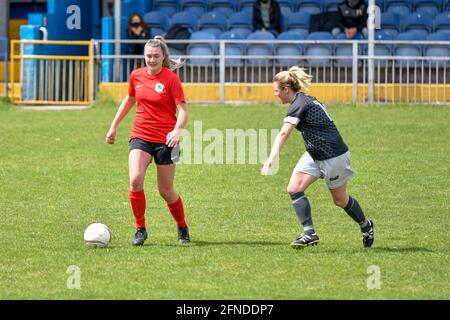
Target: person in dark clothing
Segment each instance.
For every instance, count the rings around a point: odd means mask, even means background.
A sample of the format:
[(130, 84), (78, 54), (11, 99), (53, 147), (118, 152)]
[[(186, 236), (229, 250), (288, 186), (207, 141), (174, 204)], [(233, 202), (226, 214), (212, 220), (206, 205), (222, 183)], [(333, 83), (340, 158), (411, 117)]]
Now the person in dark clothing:
[(290, 195), (295, 213), (303, 227), (304, 233), (289, 245), (294, 248), (298, 249), (317, 244), (320, 240), (314, 228), (309, 200), (305, 193), (309, 186), (321, 178), (325, 179), (335, 205), (344, 209), (347, 214), (359, 225), (362, 234), (364, 247), (371, 247), (374, 241), (374, 222), (366, 217), (357, 200), (348, 194), (347, 183), (354, 174), (350, 164), (350, 152), (325, 106), (313, 96), (306, 94), (310, 89), (312, 76), (306, 73), (304, 69), (294, 66), (288, 70), (277, 73), (273, 79), (273, 86), (275, 94), (282, 102), (290, 104), (283, 122), (283, 126), (275, 139), (270, 154), (261, 171), (261, 175), (268, 175), (274, 159), (278, 156), (291, 133), (296, 129), (301, 132), (304, 142), (306, 151), (300, 158), (292, 174), (287, 190)]
[(361, 32), (367, 39), (368, 32), (367, 25), (368, 14), (367, 13), (367, 3), (363, 0), (346, 0), (338, 6), (338, 12), (340, 16), (340, 25), (332, 30), (332, 34), (336, 37), (340, 32), (344, 32), (348, 40), (354, 38), (357, 32)]
[(272, 32), (276, 37), (281, 31), (281, 10), (279, 5), (277, 1), (273, 0), (257, 0), (253, 6), (253, 26), (255, 30), (266, 31)]
[[(137, 13), (133, 13), (130, 17), (128, 21), (127, 32), (127, 38), (130, 40), (147, 40), (149, 33), (146, 25), (142, 17)], [(142, 53), (144, 50), (145, 42), (141, 43), (128, 43), (128, 54), (142, 55)]]

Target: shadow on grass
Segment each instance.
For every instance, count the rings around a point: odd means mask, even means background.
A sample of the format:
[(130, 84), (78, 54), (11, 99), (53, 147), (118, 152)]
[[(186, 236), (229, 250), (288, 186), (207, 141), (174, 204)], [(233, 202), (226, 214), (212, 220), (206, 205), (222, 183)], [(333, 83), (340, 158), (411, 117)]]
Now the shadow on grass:
[(288, 245), (284, 242), (280, 242), (258, 241), (232, 241), (234, 240), (226, 241), (208, 241), (196, 240), (186, 245), (182, 245), (175, 243), (171, 244), (173, 243), (158, 244), (158, 245), (167, 246), (175, 246), (179, 247), (186, 246), (218, 246), (225, 245), (229, 246), (236, 245), (261, 246), (273, 246)]
[(369, 250), (378, 252), (397, 253), (406, 253), (425, 252), (434, 252), (434, 251), (424, 247), (374, 247), (367, 250)]

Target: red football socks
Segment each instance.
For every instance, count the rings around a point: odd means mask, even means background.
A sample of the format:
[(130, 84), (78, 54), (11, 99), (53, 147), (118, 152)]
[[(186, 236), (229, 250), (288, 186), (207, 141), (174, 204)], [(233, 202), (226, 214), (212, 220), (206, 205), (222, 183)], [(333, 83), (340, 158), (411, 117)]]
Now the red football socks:
[(136, 192), (130, 191), (129, 194), (130, 201), (132, 209), (135, 219), (135, 224), (137, 228), (145, 228), (145, 218), (146, 202), (144, 190), (143, 190)]
[(177, 201), (171, 204), (168, 204), (169, 209), (172, 215), (176, 222), (177, 227), (184, 227), (187, 225), (185, 221), (184, 210), (183, 203), (181, 197), (179, 197)]

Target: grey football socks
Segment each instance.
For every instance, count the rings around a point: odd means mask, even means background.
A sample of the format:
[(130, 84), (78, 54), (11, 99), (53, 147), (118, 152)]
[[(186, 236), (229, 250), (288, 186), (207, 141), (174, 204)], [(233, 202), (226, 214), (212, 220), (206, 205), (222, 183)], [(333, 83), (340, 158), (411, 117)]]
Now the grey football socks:
[(368, 221), (365, 216), (357, 200), (349, 196), (349, 200), (346, 207), (344, 209), (349, 216), (356, 222), (360, 225), (361, 229), (363, 229), (368, 226)]
[(310, 232), (314, 232), (314, 228), (311, 213), (311, 209), (309, 201), (304, 192), (299, 192), (290, 194), (292, 200), (292, 204), (295, 210), (297, 216), (300, 222), (303, 226), (305, 234), (308, 230)]

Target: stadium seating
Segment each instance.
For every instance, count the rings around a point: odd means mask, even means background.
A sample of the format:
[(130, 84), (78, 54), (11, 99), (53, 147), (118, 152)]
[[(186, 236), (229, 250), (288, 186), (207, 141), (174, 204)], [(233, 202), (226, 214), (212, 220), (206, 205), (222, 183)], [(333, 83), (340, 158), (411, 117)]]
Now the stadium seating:
[(211, 12), (207, 12), (202, 15), (199, 22), (199, 30), (204, 31), (208, 31), (214, 33), (217, 38), (219, 35), (227, 30), (227, 19), (225, 15), (224, 15), (220, 12), (213, 11)]
[(413, 0), (386, 0), (385, 5), (385, 11), (388, 12), (395, 12), (404, 17), (408, 16), (413, 10)]
[[(192, 31), (202, 31), (214, 34), (216, 39), (254, 39), (252, 19), (252, 11), (255, 0), (154, 0), (151, 12), (144, 15), (144, 20), (151, 30), (151, 36), (164, 35), (171, 26), (178, 25), (188, 27)], [(376, 31), (376, 40), (406, 40), (412, 37), (416, 40), (430, 39), (438, 39), (445, 41), (445, 36), (439, 35), (442, 31), (450, 33), (450, 0), (376, 0), (376, 4), (381, 8), (381, 30)], [(278, 39), (291, 40), (311, 39), (324, 40), (333, 40), (328, 35), (309, 34), (311, 15), (321, 12), (336, 10), (338, 5), (344, 0), (278, 0), (282, 11), (281, 24), (281, 32)], [(227, 54), (234, 55), (250, 53), (260, 55), (264, 51), (269, 54), (290, 55), (326, 55), (347, 56), (351, 55), (352, 48), (350, 44), (337, 43), (336, 46), (320, 44), (302, 46), (282, 44), (275, 47), (258, 45), (254, 46), (228, 44), (226, 50)], [(411, 42), (410, 46), (380, 44), (375, 47), (375, 55), (424, 55), (431, 56), (434, 51), (441, 55), (446, 51), (442, 47), (420, 46)], [(324, 64), (330, 65), (331, 59), (309, 59), (311, 64), (320, 65)], [(280, 59), (275, 62), (278, 65), (299, 63), (290, 59)], [(351, 59), (336, 59), (336, 65), (350, 65)], [(243, 59), (229, 59), (226, 64), (243, 65)], [(366, 52), (366, 44), (359, 47), (362, 52)], [(261, 59), (248, 62), (256, 64), (262, 63)], [(335, 40), (345, 40), (342, 35), (338, 35)], [(379, 60), (380, 65), (389, 62)], [(359, 34), (356, 39), (363, 38)]]
[(336, 11), (338, 10), (337, 6), (343, 2), (343, 0), (325, 0), (324, 3), (324, 11)]
[(255, 0), (239, 0), (239, 6), (238, 4), (239, 10), (240, 11), (248, 11), (252, 12), (253, 10), (253, 6), (255, 2)]
[[(447, 44), (440, 44), (426, 43), (424, 49), (424, 56), (433, 57), (450, 57), (450, 46)], [(444, 32), (437, 32), (429, 35), (426, 39), (428, 41), (450, 41), (450, 33)], [(434, 66), (438, 66), (449, 65), (448, 61), (441, 60), (437, 60), (431, 61), (427, 60), (427, 64)]]
[(404, 32), (414, 32), (422, 34), (426, 36), (432, 31), (433, 25), (433, 21), (432, 16), (427, 13), (424, 13), (414, 12), (407, 16), (403, 29)]
[(295, 0), (294, 3), (294, 10), (297, 11), (308, 12), (311, 14), (316, 14), (322, 12), (323, 4), (323, 0)]
[(305, 37), (308, 35), (309, 31), (309, 26), (311, 17), (310, 13), (301, 11), (301, 12), (292, 13), (289, 17), (287, 23), (287, 31), (294, 32), (296, 32), (300, 34)]
[(211, 11), (218, 12), (228, 17), (237, 10), (237, 0), (209, 0), (209, 10)]
[(253, 31), (252, 16), (247, 13), (249, 12), (239, 12), (232, 14), (229, 19), (229, 31), (233, 32), (234, 33), (241, 33), (244, 38), (248, 38), (246, 37)]
[(179, 7), (180, 11), (189, 12), (193, 13), (197, 18), (200, 18), (204, 13), (208, 11), (208, 5), (207, 0), (180, 0), (179, 3)]
[(172, 25), (173, 25), (183, 26), (191, 29), (196, 32), (198, 25), (198, 19), (193, 13), (186, 11), (181, 11), (183, 12), (178, 12), (173, 15), (172, 18)]
[(398, 13), (394, 12), (385, 12), (381, 14), (381, 28), (382, 30), (390, 33), (394, 36), (397, 36), (401, 31), (401, 17)]
[[(393, 55), (401, 57), (402, 56), (412, 56), (410, 57), (422, 56), (422, 50), (423, 44), (419, 41), (424, 41), (426, 38), (426, 36), (420, 33), (409, 31), (411, 32), (400, 33), (394, 40), (401, 41), (407, 41), (406, 43), (400, 44), (394, 44)], [(410, 59), (396, 59), (396, 65), (406, 65), (413, 66), (417, 59), (412, 58)]]
[(445, 31), (450, 32), (450, 12), (444, 12), (442, 13), (437, 15), (434, 20), (434, 31)]
[[(310, 66), (322, 66), (331, 65), (331, 59), (327, 57), (323, 58), (311, 58), (317, 56), (332, 56), (333, 52), (333, 44), (321, 43), (307, 43), (305, 46), (305, 56), (312, 56), (308, 58), (307, 57), (307, 61)], [(313, 32), (308, 35), (307, 40), (325, 40), (330, 41), (334, 39), (331, 33), (325, 32)]]
[[(298, 56), (298, 58), (291, 58), (283, 59), (279, 58), (275, 61), (278, 65), (287, 66), (291, 66), (300, 63), (300, 57), (303, 53), (304, 45), (300, 43), (277, 43), (275, 50), (275, 54), (280, 57), (287, 56)], [(278, 35), (277, 40), (292, 40), (297, 41), (306, 39), (302, 35), (296, 32), (284, 32)]]
[(170, 17), (177, 12), (178, 5), (178, 1), (168, 0), (153, 0), (153, 11), (158, 11), (163, 12), (166, 14)]
[[(353, 62), (351, 58), (344, 59), (340, 59), (337, 57), (352, 56), (353, 54), (353, 44), (347, 43), (336, 43), (335, 46), (334, 50), (334, 54), (338, 59), (335, 60), (335, 64), (339, 66), (352, 66)], [(336, 40), (341, 40), (345, 41), (348, 40), (345, 35), (344, 33), (341, 33), (336, 36)], [(364, 38), (362, 34), (358, 32), (352, 40), (364, 40)], [(359, 53), (363, 50), (363, 46), (359, 44), (358, 49)]]
[[(225, 46), (225, 57), (236, 56), (240, 56), (244, 55), (245, 51), (245, 44), (241, 43), (227, 43)], [(240, 33), (224, 32), (219, 37), (219, 39), (224, 40), (246, 40)], [(234, 59), (225, 59), (225, 65), (234, 66), (241, 66), (244, 64), (244, 60), (239, 58)]]
[[(375, 57), (380, 56), (390, 56), (392, 55), (393, 45), (388, 43), (378, 43), (380, 44), (375, 44), (374, 49), (374, 53)], [(394, 40), (394, 36), (389, 32), (383, 31), (377, 31), (375, 34), (375, 40), (378, 41), (389, 41)], [(390, 65), (392, 61), (385, 59), (375, 59), (375, 63), (377, 66), (381, 66)], [(366, 54), (367, 52), (367, 47), (366, 49)]]
[[(252, 56), (265, 56), (268, 58), (253, 58), (247, 60), (247, 64), (252, 65), (270, 65), (272, 62), (268, 57), (273, 55), (273, 45), (264, 43), (248, 43), (246, 50), (247, 55)], [(246, 40), (274, 40), (275, 38), (273, 34), (269, 32), (255, 31), (248, 36)]]
[[(190, 40), (205, 40), (205, 42), (197, 43), (190, 43), (187, 48), (187, 55), (201, 55), (210, 56), (215, 55), (216, 51), (217, 45), (216, 43), (212, 43), (211, 40), (216, 40), (216, 36), (212, 33), (207, 31), (196, 31), (191, 34)], [(213, 60), (212, 58), (193, 58), (189, 60), (190, 65), (191, 64), (209, 65), (212, 64)]]
[(441, 9), (443, 4), (443, 0), (415, 0), (414, 3), (414, 8), (415, 12), (424, 13), (426, 13), (434, 17), (441, 12)]
[(281, 17), (280, 21), (281, 27), (282, 32), (287, 30), (287, 25), (289, 16), (292, 14), (292, 10), (291, 9), (287, 7), (283, 7), (282, 9), (281, 7)]
[(151, 37), (153, 37), (157, 35), (162, 35), (163, 37), (169, 28), (169, 17), (164, 12), (156, 11), (152, 11), (146, 14), (145, 14), (143, 18), (148, 27), (150, 28), (151, 32)]

